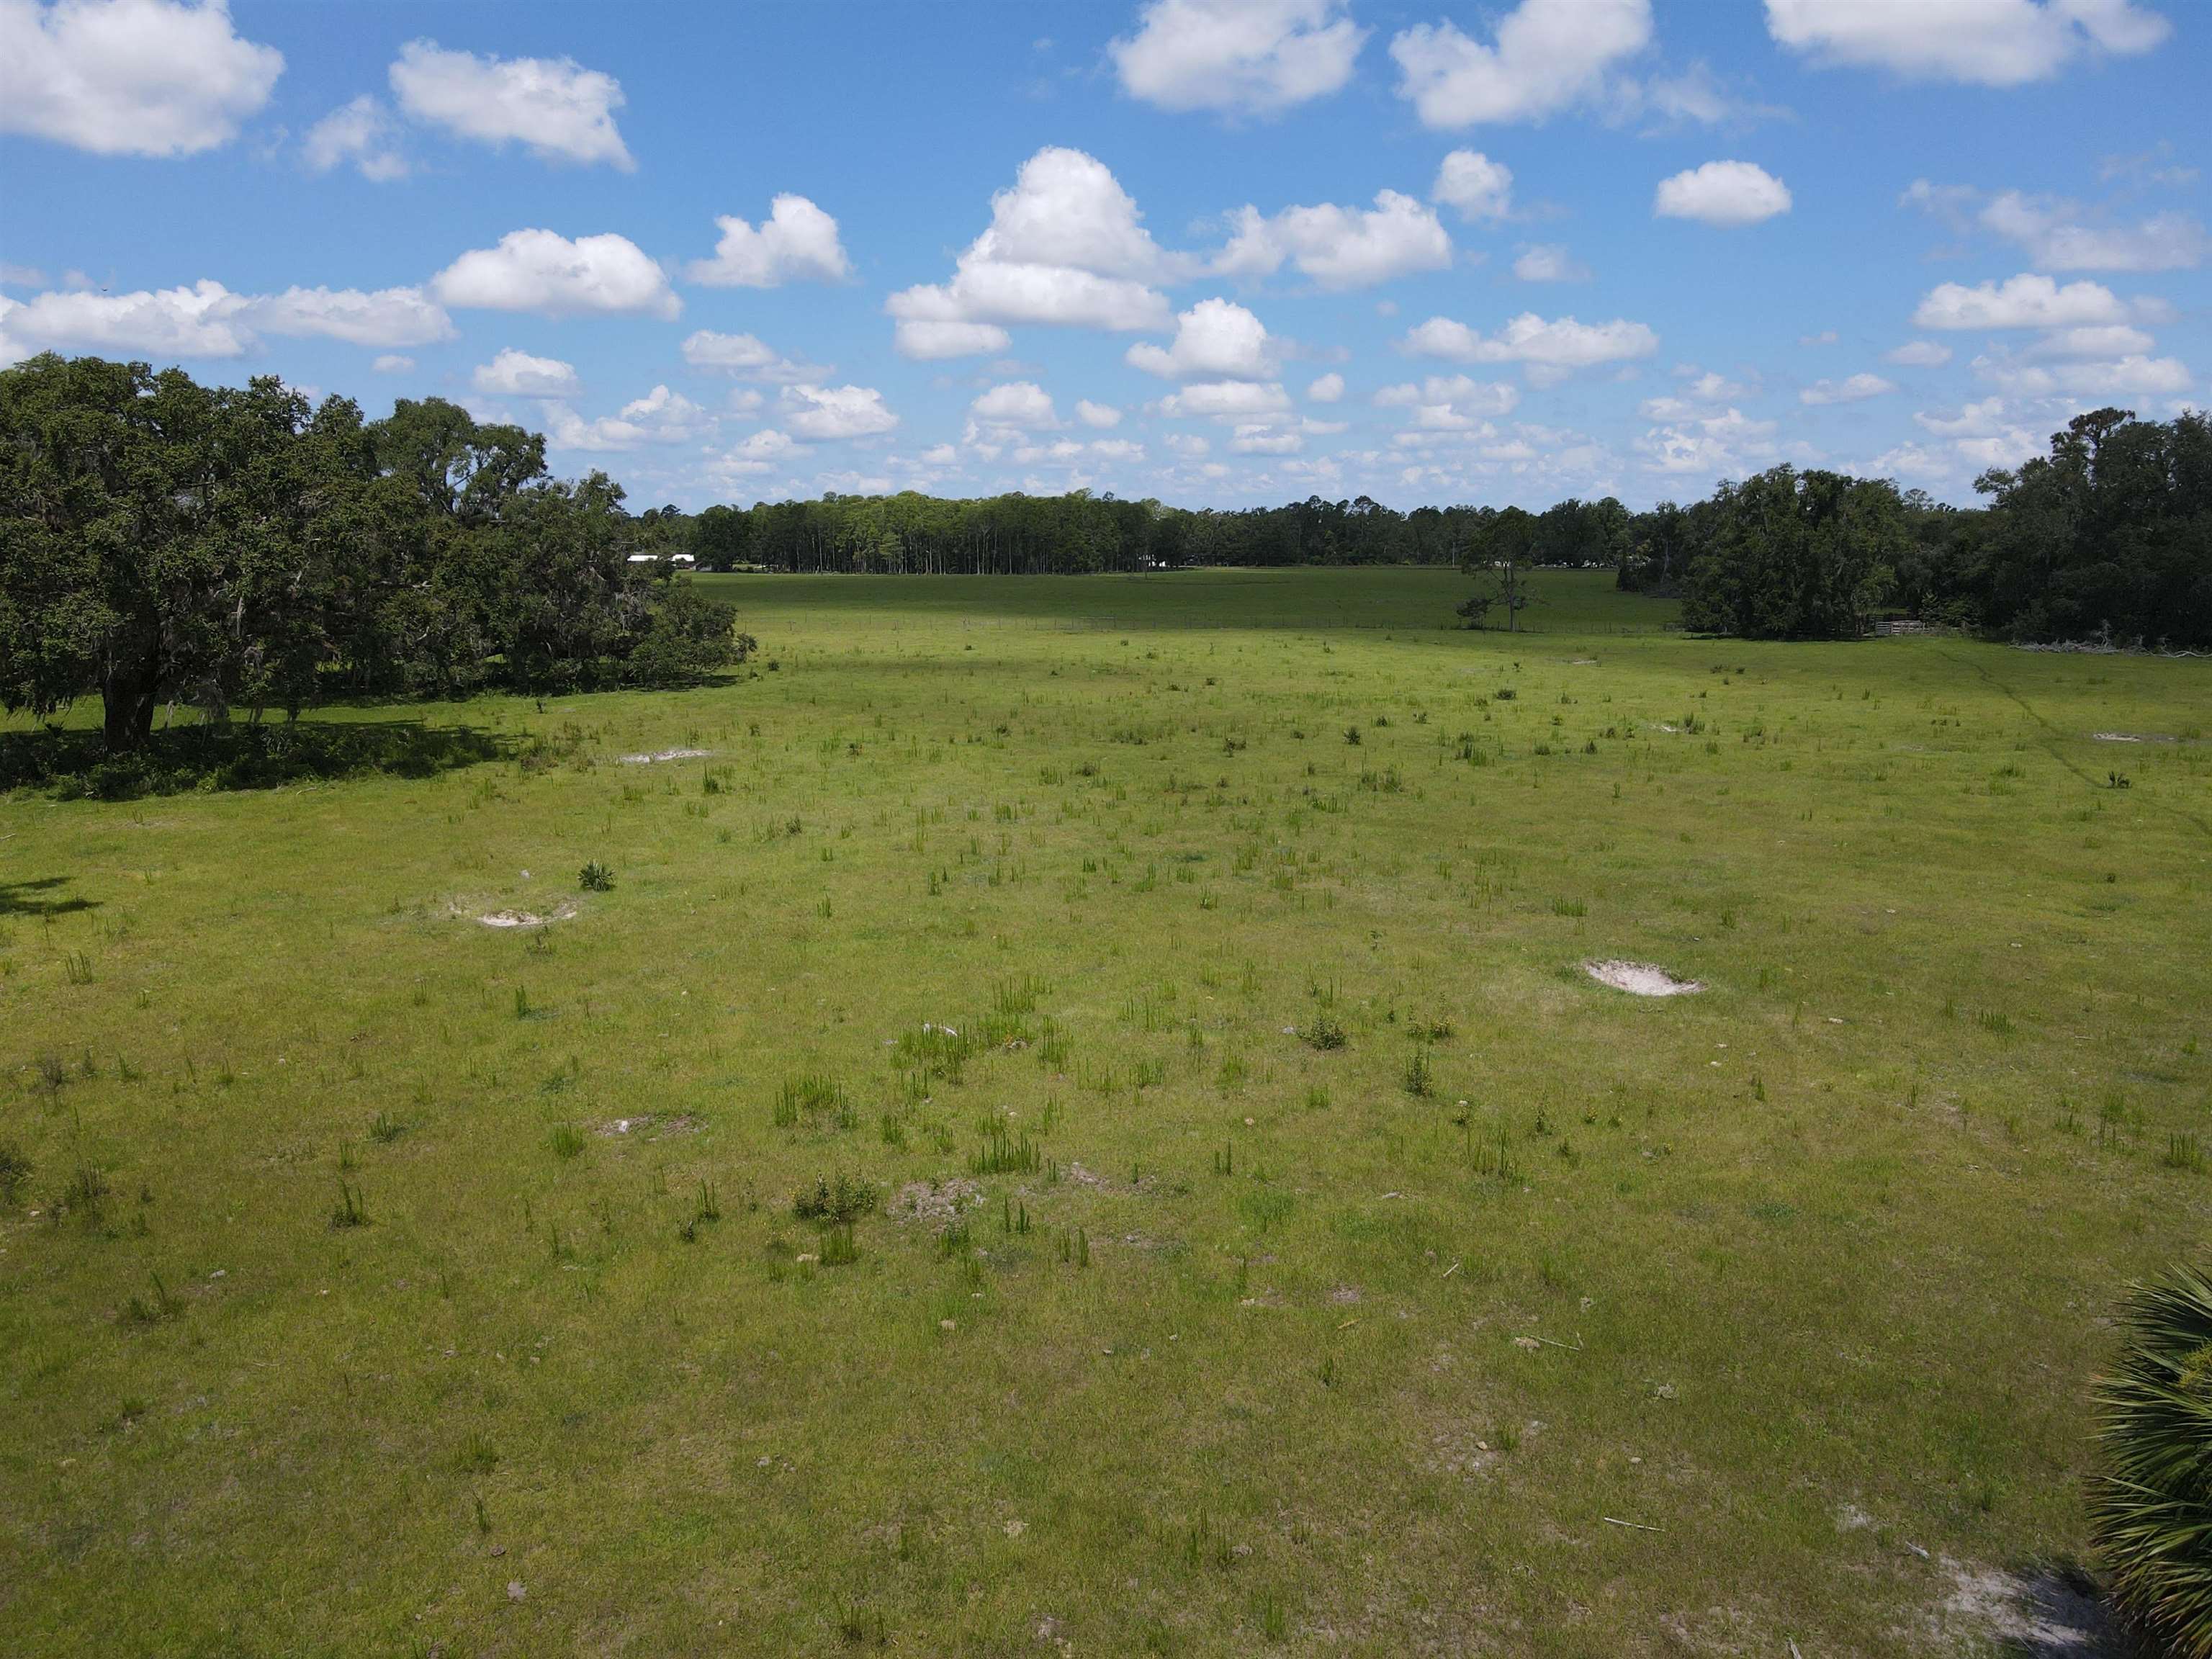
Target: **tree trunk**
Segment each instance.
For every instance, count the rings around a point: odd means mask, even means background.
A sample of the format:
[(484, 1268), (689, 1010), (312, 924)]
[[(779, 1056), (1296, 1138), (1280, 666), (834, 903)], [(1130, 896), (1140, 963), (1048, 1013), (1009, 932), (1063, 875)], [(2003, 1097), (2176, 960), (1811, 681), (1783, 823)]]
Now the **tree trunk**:
[(143, 662), (112, 664), (103, 677), (104, 737), (106, 749), (112, 753), (129, 752), (143, 747), (149, 739), (158, 697), (158, 679), (151, 660)]

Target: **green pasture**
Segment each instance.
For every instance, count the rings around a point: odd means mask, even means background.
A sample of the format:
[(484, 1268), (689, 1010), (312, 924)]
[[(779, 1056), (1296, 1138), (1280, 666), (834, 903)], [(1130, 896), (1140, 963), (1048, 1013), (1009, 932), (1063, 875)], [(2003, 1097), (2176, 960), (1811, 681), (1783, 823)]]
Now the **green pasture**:
[[(1600, 574), (1547, 574), (1522, 635), (1454, 630), (1449, 572), (1312, 569), (1088, 578), (704, 578), (762, 643), (746, 671), (709, 689), (312, 714), (473, 727), (500, 757), (431, 774), (108, 802), (0, 798), (0, 1652), (155, 1655), (1170, 1654), (1898, 1655), (1996, 1653), (2005, 1587), (2087, 1567), (2087, 1398), (2124, 1287), (2212, 1237), (2212, 663), (2020, 652), (1949, 638), (1792, 646), (1694, 639)], [(1617, 957), (1703, 982), (1698, 994), (1644, 1000), (1595, 983), (1583, 964)]]

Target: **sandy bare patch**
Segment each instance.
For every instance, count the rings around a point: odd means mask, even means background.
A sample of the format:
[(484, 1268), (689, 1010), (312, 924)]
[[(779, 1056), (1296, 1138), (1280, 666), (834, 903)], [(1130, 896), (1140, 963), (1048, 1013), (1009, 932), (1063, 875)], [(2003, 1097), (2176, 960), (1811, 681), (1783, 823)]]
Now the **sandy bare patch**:
[(1705, 988), (1702, 981), (1679, 980), (1657, 966), (1615, 959), (1583, 963), (1583, 971), (1599, 982), (1629, 994), (1646, 997), (1669, 997), (1698, 993)]
[(647, 1139), (656, 1139), (665, 1135), (695, 1133), (699, 1126), (696, 1119), (684, 1115), (659, 1118), (651, 1115), (615, 1119), (598, 1126), (595, 1133), (603, 1137), (637, 1136)]
[(2115, 732), (2099, 732), (2092, 734), (2094, 740), (2099, 742), (2138, 744), (2145, 743), (2172, 744), (2178, 740), (2168, 734), (2146, 733), (2132, 733)]
[(570, 919), (578, 913), (575, 904), (564, 902), (545, 914), (509, 909), (477, 915), (473, 919), (483, 926), (502, 929), (544, 926)]
[(2134, 1651), (2098, 1599), (2053, 1572), (2018, 1573), (1947, 1560), (1942, 1561), (1951, 1574), (1952, 1588), (1939, 1612), (1938, 1621), (1947, 1633), (1973, 1633), (2004, 1644), (2006, 1650), (2034, 1659), (2122, 1659)]
[(708, 757), (714, 752), (703, 748), (678, 747), (657, 751), (624, 755), (619, 757), (620, 763), (637, 765), (678, 760)]
[(939, 1182), (912, 1182), (901, 1188), (891, 1201), (889, 1212), (896, 1219), (927, 1223), (942, 1230), (956, 1223), (963, 1211), (981, 1204), (983, 1195), (978, 1182), (963, 1178), (955, 1178)]

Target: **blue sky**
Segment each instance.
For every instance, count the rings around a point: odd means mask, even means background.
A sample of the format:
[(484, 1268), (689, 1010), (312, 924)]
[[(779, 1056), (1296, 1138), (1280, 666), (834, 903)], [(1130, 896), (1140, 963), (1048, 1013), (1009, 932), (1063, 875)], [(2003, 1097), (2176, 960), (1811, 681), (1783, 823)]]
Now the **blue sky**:
[(1963, 502), (1984, 466), (2016, 465), (2075, 411), (2110, 403), (2160, 416), (2208, 404), (2208, 8), (2162, 0), (1532, 0), (1481, 6), (1318, 0), (1120, 0), (1111, 4), (188, 5), (164, 0), (0, 1), (0, 358), (51, 348), (181, 363), (205, 380), (271, 373), (381, 413), (396, 396), (441, 395), (550, 433), (556, 469), (612, 472), (641, 507), (915, 488), (951, 495), (1084, 487), (1198, 506), (1368, 494), (1391, 504), (1683, 499), (1780, 460), (1882, 474)]

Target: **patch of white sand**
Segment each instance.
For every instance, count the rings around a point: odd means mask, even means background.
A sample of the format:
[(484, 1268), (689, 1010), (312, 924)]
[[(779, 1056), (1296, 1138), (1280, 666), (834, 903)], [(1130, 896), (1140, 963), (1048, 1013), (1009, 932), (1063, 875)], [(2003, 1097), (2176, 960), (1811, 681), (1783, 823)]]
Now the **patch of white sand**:
[(620, 757), (620, 763), (625, 764), (647, 764), (662, 762), (709, 757), (713, 751), (700, 748), (679, 747), (653, 752), (631, 754)]
[(1679, 980), (1657, 966), (1615, 959), (1583, 963), (1583, 970), (1591, 977), (1606, 986), (1643, 997), (1668, 997), (1694, 994), (1705, 988), (1701, 981)]
[(474, 919), (483, 926), (501, 929), (544, 926), (569, 919), (578, 913), (574, 904), (564, 903), (545, 915), (517, 910), (504, 910), (478, 915)]

